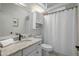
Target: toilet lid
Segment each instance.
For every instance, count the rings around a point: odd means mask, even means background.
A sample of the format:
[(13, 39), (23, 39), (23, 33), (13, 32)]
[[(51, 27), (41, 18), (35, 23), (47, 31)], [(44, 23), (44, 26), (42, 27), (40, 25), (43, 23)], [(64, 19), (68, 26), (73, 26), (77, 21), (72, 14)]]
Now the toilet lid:
[(41, 46), (44, 48), (52, 48), (52, 46), (48, 44), (42, 44)]

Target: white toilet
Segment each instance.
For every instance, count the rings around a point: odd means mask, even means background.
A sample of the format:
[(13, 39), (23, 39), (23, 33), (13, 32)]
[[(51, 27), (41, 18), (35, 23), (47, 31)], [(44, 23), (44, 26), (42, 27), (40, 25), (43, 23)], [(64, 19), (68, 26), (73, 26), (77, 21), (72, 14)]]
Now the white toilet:
[(53, 47), (51, 45), (47, 44), (41, 44), (42, 49), (44, 50), (47, 56), (49, 56), (49, 51), (50, 53), (53, 49)]

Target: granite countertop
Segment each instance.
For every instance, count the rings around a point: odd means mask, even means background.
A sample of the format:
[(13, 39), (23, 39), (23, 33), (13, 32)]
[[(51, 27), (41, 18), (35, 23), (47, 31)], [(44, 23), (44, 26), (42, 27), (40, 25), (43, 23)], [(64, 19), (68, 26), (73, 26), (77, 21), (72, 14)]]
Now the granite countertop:
[(27, 39), (22, 41), (16, 42), (8, 46), (1, 48), (0, 49), (0, 55), (5, 56), (9, 55), (23, 49), (29, 47), (29, 46), (34, 44), (42, 40), (39, 38), (25, 38)]

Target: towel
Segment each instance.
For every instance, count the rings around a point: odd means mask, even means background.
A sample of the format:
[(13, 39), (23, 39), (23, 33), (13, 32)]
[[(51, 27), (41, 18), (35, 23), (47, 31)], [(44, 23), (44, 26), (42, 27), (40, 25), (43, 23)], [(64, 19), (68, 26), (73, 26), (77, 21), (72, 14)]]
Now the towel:
[(11, 38), (8, 39), (0, 41), (0, 46), (3, 47), (4, 47), (13, 43), (15, 41)]

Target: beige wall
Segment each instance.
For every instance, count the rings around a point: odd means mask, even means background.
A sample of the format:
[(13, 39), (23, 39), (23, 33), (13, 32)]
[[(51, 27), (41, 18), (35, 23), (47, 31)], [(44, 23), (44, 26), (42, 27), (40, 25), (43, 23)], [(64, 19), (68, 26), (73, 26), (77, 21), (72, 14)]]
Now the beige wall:
[[(30, 32), (31, 26), (30, 28), (31, 24), (30, 23), (32, 22), (30, 18), (30, 20), (25, 19), (27, 18), (25, 17), (31, 13), (27, 12), (28, 11), (14, 4), (10, 4), (12, 3), (8, 4), (7, 3), (5, 4), (0, 4), (0, 36), (3, 36), (10, 35), (10, 32), (14, 32), (15, 34), (15, 32), (24, 33), (28, 34)], [(13, 18), (18, 18), (19, 20), (19, 26), (18, 27), (14, 27), (12, 26), (13, 24), (12, 25)], [(31, 19), (31, 16), (30, 17)]]

